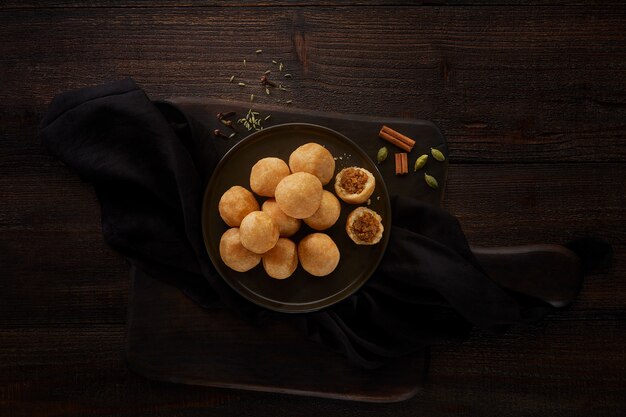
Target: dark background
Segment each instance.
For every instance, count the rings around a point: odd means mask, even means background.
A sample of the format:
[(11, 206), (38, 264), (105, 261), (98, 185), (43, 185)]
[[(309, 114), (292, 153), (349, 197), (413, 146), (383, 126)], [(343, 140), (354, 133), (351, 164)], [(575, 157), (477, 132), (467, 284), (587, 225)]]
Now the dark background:
[[(456, 415), (618, 416), (626, 406), (626, 88), (626, 7), (620, 2), (538, 1), (438, 1), (399, 7), (388, 1), (364, 1), (360, 8), (347, 1), (303, 2), (186, 1), (49, 1), (45, 8), (34, 1), (4, 0), (0, 12), (0, 416), (152, 415), (157, 416), (255, 415), (342, 416), (433, 416)], [(279, 58), (294, 75), (292, 86), (293, 107), (369, 115), (415, 117), (435, 121), (449, 141), (450, 165), (444, 206), (459, 218), (472, 244), (489, 246), (534, 243), (563, 243), (578, 236), (604, 236), (615, 248), (613, 269), (588, 276), (575, 304), (535, 326), (517, 326), (501, 337), (475, 333), (467, 343), (436, 348), (432, 353), (431, 370), (422, 392), (409, 401), (387, 406), (151, 382), (128, 371), (124, 355), (129, 283), (126, 262), (103, 243), (99, 222), (99, 208), (92, 188), (47, 155), (36, 135), (36, 127), (52, 96), (62, 91), (132, 76), (153, 99), (186, 96), (248, 100), (250, 91), (227, 82), (232, 74), (256, 80), (258, 67), (242, 65), (243, 59), (255, 60), (255, 49), (263, 49), (263, 59)], [(276, 103), (277, 97), (258, 95), (261, 102)]]

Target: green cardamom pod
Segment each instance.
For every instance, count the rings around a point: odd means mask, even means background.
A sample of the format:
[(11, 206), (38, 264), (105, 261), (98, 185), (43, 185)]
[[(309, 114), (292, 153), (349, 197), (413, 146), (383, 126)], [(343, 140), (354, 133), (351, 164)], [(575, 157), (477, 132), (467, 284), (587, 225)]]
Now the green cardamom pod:
[(433, 148), (431, 148), (431, 153), (432, 155), (437, 161), (442, 162), (445, 160), (445, 157), (442, 152), (437, 149)]
[(377, 157), (378, 164), (382, 163), (386, 159), (388, 155), (388, 151), (387, 147), (383, 147), (378, 150)]
[(428, 159), (428, 155), (426, 154), (424, 154), (417, 158), (417, 159), (414, 165), (414, 172), (424, 167)]
[(425, 181), (428, 185), (430, 187), (434, 189), (437, 189), (438, 187), (438, 183), (436, 179), (432, 176), (429, 175), (425, 173), (424, 175)]

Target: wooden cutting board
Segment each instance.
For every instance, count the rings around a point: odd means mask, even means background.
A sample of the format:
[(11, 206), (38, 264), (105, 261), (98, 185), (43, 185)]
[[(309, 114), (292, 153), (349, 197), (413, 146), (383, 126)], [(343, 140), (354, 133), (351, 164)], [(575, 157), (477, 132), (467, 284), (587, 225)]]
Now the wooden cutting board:
[[(427, 352), (398, 359), (377, 370), (362, 370), (349, 365), (345, 358), (318, 344), (308, 340), (281, 315), (264, 325), (249, 325), (225, 308), (203, 309), (169, 285), (133, 270), (128, 322), (127, 356), (130, 367), (139, 373), (153, 379), (180, 383), (374, 402), (393, 402), (410, 398), (418, 392), (427, 372)], [(578, 257), (564, 246), (543, 244), (513, 247), (471, 248), (488, 275), (503, 287), (538, 298), (555, 307), (565, 307), (576, 297), (582, 281), (582, 269)], [(261, 117), (271, 115), (264, 126), (293, 122), (314, 123), (334, 129), (355, 141), (374, 159), (379, 148), (386, 144), (376, 137), (382, 124), (388, 125), (417, 140), (417, 144), (410, 156), (410, 167), (418, 156), (436, 147), (448, 155), (444, 138), (432, 123), (420, 120), (379, 118), (305, 111), (255, 105)], [(391, 196), (401, 193), (438, 206), (442, 200), (448, 163), (429, 162), (425, 170), (438, 179), (441, 188), (434, 190), (427, 187), (421, 172), (402, 177), (396, 177), (394, 171), (393, 147), (389, 146), (390, 158), (379, 167)], [(229, 130), (214, 117), (218, 112), (237, 111), (239, 117), (249, 110), (246, 104), (215, 100), (175, 99), (177, 104), (211, 129)], [(247, 135), (240, 132), (236, 137), (218, 142), (225, 150)]]
[[(421, 354), (396, 360), (379, 369), (373, 370), (358, 369), (348, 364), (344, 357), (306, 338), (287, 321), (278, 319), (260, 326), (249, 325), (225, 308), (202, 309), (175, 288), (133, 269), (131, 274), (132, 288), (129, 307), (127, 356), (130, 368), (147, 377), (172, 382), (375, 402), (391, 402), (404, 400), (416, 394), (425, 375), (425, 355)], [(447, 163), (428, 162), (428, 173), (436, 177), (441, 185), (438, 190), (429, 189), (420, 173), (396, 178), (393, 153), (402, 151), (380, 140), (377, 135), (381, 126), (385, 124), (415, 139), (417, 144), (409, 156), (409, 166), (423, 153), (429, 153), (429, 147), (436, 147), (447, 155), (445, 140), (437, 128), (430, 122), (410, 119), (381, 118), (307, 111), (255, 105), (261, 117), (272, 116), (263, 123), (265, 127), (283, 123), (298, 122), (318, 124), (338, 131), (359, 144), (374, 161), (379, 147), (387, 146), (389, 150), (388, 160), (379, 166), (391, 195), (401, 193), (438, 205), (442, 200)], [(248, 112), (248, 104), (216, 100), (180, 98), (173, 101), (209, 128), (229, 132), (229, 128), (221, 124), (216, 117), (217, 112), (236, 111), (239, 118)], [(240, 134), (230, 140), (218, 139), (222, 147), (230, 147), (247, 135), (244, 128), (239, 127)]]

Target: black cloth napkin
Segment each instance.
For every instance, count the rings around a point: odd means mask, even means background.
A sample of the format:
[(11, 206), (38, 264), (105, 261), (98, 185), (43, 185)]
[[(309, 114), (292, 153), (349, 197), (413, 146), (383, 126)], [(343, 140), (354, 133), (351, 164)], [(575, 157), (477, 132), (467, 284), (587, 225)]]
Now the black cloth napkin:
[[(40, 135), (48, 151), (93, 185), (102, 207), (102, 229), (106, 241), (139, 269), (152, 276), (173, 283), (203, 307), (219, 300), (249, 320), (261, 321), (268, 314), (277, 315), (243, 299), (220, 278), (206, 254), (201, 232), (201, 200), (211, 173), (226, 149), (223, 143), (214, 139), (207, 130), (172, 104), (151, 101), (133, 81), (127, 80), (61, 94), (53, 100), (43, 120)], [(392, 196), (393, 224), (387, 251), (377, 271), (358, 292), (338, 304), (317, 312), (283, 316), (299, 325), (307, 336), (345, 354), (353, 364), (372, 369), (390, 358), (416, 351), (433, 344), (466, 338), (472, 326), (494, 331), (514, 323), (540, 318), (551, 309), (547, 304), (506, 290), (487, 277), (474, 257), (457, 220), (445, 211), (406, 197)]]

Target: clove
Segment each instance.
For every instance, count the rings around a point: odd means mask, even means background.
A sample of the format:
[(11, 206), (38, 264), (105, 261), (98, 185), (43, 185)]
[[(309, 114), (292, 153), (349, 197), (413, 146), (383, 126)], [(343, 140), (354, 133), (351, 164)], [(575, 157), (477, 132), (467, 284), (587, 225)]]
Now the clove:
[(262, 85), (267, 86), (275, 87), (277, 86), (275, 82), (270, 81), (266, 75), (263, 75), (260, 81)]
[(217, 119), (222, 120), (233, 116), (237, 113), (234, 111), (231, 111), (227, 112), (220, 112), (216, 114)]
[(221, 123), (233, 129), (234, 130), (236, 130), (232, 120), (219, 119)]
[(219, 129), (215, 129), (213, 132), (215, 137), (221, 137), (227, 139), (230, 137), (222, 133)]

